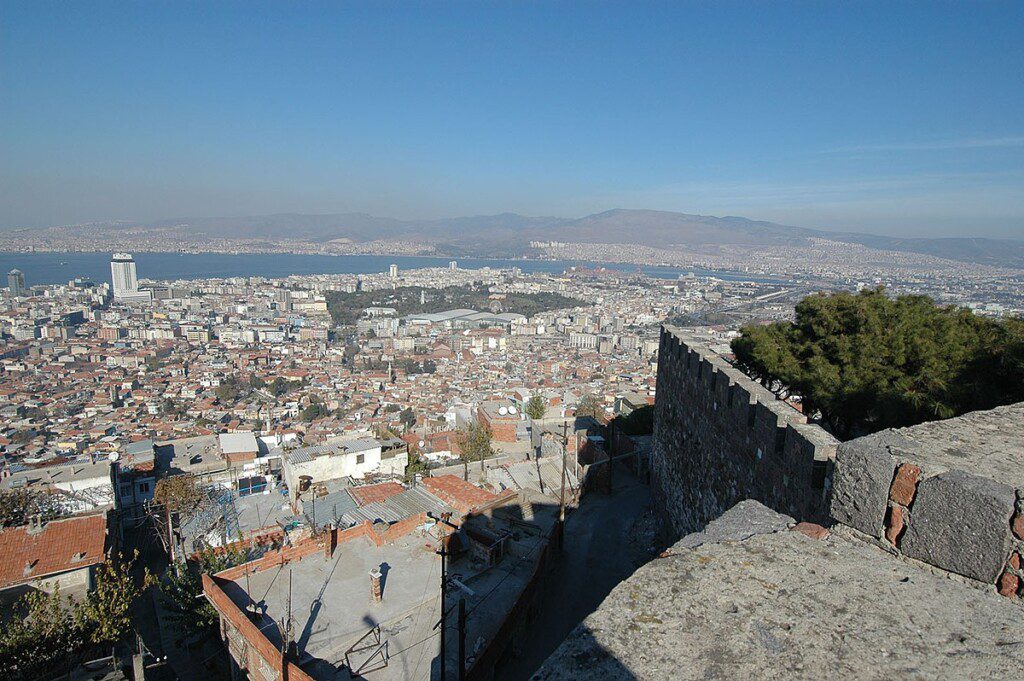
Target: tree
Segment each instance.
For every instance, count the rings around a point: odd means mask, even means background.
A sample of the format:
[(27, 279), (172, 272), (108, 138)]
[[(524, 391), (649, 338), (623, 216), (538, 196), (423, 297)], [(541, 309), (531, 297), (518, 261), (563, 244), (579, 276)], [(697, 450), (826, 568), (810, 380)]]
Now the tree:
[(27, 524), (32, 516), (40, 516), (43, 521), (51, 520), (60, 517), (66, 513), (64, 506), (61, 502), (67, 500), (59, 491), (43, 491), (36, 489), (14, 489), (12, 490), (0, 490), (0, 527), (8, 527), (19, 526)]
[(180, 625), (182, 629), (190, 632), (211, 631), (219, 622), (217, 610), (202, 596), (202, 574), (213, 574), (246, 562), (248, 557), (244, 551), (236, 549), (217, 551), (209, 549), (200, 553), (197, 559), (191, 560), (183, 567), (177, 571), (169, 570), (160, 583), (159, 594), (162, 602), (170, 612), (170, 618)]
[(737, 366), (781, 397), (799, 396), (806, 414), (819, 417), (839, 438), (845, 439), (887, 428), (909, 426), (929, 420), (946, 418), (1024, 399), (1024, 322), (1018, 319), (1000, 321), (981, 318), (963, 308), (939, 306), (926, 296), (902, 296), (892, 299), (880, 288), (853, 294), (814, 295), (797, 304), (795, 321), (742, 328), (742, 335), (731, 343)]
[(407, 432), (416, 425), (417, 418), (411, 407), (406, 407), (401, 413), (399, 419), (405, 430)]
[(97, 568), (95, 585), (83, 601), (75, 604), (74, 613), (75, 621), (91, 642), (110, 645), (125, 639), (132, 630), (131, 609), (134, 602), (155, 580), (146, 568), (142, 580), (136, 580), (131, 571), (138, 556), (137, 550), (129, 561), (118, 557), (110, 558)]
[(542, 396), (535, 394), (530, 397), (525, 406), (525, 412), (532, 420), (539, 420), (543, 418), (546, 412), (546, 403)]
[(304, 409), (300, 411), (299, 416), (300, 420), (310, 422), (329, 415), (329, 411), (321, 402), (315, 401), (307, 405)]
[(10, 679), (51, 678), (65, 669), (71, 655), (73, 660), (85, 641), (83, 633), (76, 623), (67, 599), (62, 597), (58, 588), (52, 593), (41, 591), (32, 591), (22, 596), (10, 609), (5, 620), (0, 625), (0, 677)]
[(491, 443), (492, 435), (490, 429), (484, 425), (474, 421), (460, 432), (458, 440), (464, 462), (483, 460), (493, 454)]
[(575, 412), (576, 416), (581, 417), (590, 417), (599, 420), (603, 412), (603, 409), (595, 396), (587, 394), (583, 396), (578, 403)]
[(165, 507), (171, 511), (188, 514), (194, 512), (204, 499), (204, 495), (197, 482), (195, 476), (188, 474), (162, 478), (157, 481), (154, 491), (154, 502)]
[(653, 416), (654, 408), (650, 405), (646, 405), (633, 410), (629, 414), (624, 416), (620, 415), (613, 419), (614, 426), (627, 435), (645, 435), (653, 432)]

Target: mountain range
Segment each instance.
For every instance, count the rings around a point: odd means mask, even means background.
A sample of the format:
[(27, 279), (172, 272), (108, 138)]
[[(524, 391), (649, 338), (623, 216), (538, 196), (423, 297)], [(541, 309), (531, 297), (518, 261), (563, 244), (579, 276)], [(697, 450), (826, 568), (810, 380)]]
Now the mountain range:
[(652, 210), (616, 209), (575, 219), (524, 216), (513, 213), (429, 220), (402, 220), (357, 213), (325, 214), (281, 214), (241, 217), (186, 218), (148, 223), (146, 227), (179, 230), (215, 238), (256, 238), (272, 240), (285, 238), (322, 242), (342, 239), (355, 241), (398, 240), (443, 245), (446, 252), (472, 254), (523, 253), (531, 240), (590, 243), (624, 243), (659, 247), (684, 246), (691, 247), (729, 245), (755, 246), (807, 245), (812, 237), (863, 245), (871, 248), (925, 254), (953, 260), (990, 265), (1024, 268), (1024, 240), (981, 238), (903, 238), (802, 228), (732, 216), (718, 217)]

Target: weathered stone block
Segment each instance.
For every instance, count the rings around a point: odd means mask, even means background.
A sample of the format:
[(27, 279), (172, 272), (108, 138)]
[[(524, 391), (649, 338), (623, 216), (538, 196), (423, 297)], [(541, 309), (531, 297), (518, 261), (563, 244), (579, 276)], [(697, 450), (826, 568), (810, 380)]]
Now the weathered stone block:
[(840, 445), (837, 451), (830, 512), (833, 519), (875, 537), (881, 537), (890, 487), (897, 461), (884, 449), (862, 444), (855, 440)]
[(901, 549), (904, 554), (952, 572), (990, 583), (995, 581), (1006, 562), (1010, 548), (1010, 519), (1014, 511), (1015, 493), (1012, 487), (957, 470), (953, 470), (922, 481), (919, 485), (908, 529), (902, 541)]

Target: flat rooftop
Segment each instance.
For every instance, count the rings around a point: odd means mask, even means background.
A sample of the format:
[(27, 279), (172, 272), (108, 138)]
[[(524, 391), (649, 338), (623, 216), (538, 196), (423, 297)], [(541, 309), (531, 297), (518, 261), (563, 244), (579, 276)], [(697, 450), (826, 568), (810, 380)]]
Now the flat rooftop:
[(793, 520), (747, 500), (708, 525), (704, 532), (688, 536), (615, 588), (598, 609), (579, 625), (535, 675), (535, 680), (763, 678), (1017, 678), (1024, 666), (1024, 610), (1019, 604), (954, 577), (947, 577), (897, 558), (868, 543), (836, 532), (818, 540), (787, 528)]
[[(316, 678), (333, 678), (331, 667), (342, 667), (347, 648), (378, 623), (389, 642), (390, 651), (394, 652), (426, 636), (439, 619), (438, 599), (440, 580), (440, 559), (427, 544), (427, 539), (414, 533), (392, 544), (379, 547), (367, 539), (361, 538), (340, 545), (331, 559), (317, 553), (291, 563), (248, 575), (249, 590), (259, 610), (265, 613), (258, 625), (271, 642), (280, 648), (281, 636), (273, 622), (286, 618), (290, 590), (294, 637), (300, 653), (300, 666)], [(223, 586), (225, 592), (243, 611), (248, 603), (245, 575)], [(380, 567), (384, 573), (382, 602), (376, 603), (371, 600), (369, 571)], [(338, 674), (338, 679), (350, 677), (346, 671)]]

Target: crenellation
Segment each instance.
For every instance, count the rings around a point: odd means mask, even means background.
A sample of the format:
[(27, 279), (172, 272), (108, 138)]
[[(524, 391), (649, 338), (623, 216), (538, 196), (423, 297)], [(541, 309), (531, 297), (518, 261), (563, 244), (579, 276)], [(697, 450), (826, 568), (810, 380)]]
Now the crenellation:
[(834, 456), (836, 442), (823, 429), (806, 423), (806, 417), (715, 354), (671, 327), (664, 327), (661, 347), (686, 349), (678, 355), (667, 353), (659, 361), (652, 474), (658, 503), (680, 533), (699, 528), (741, 499), (752, 498), (803, 519), (822, 519), (824, 511), (824, 480), (815, 481), (814, 458)]

